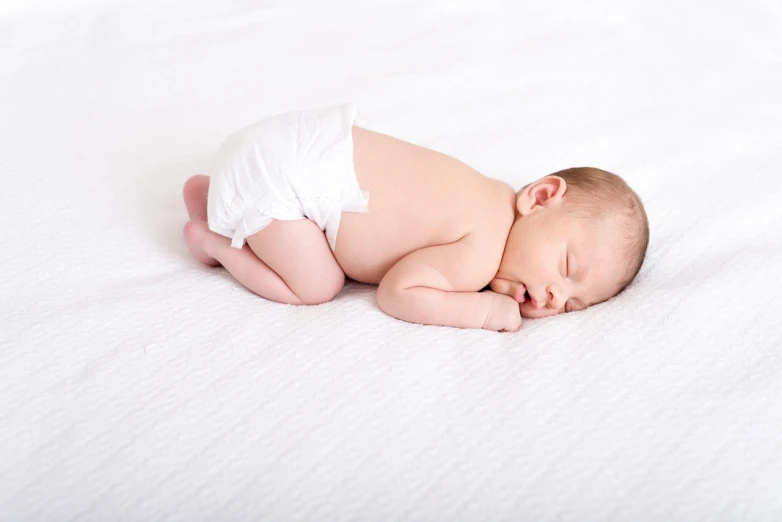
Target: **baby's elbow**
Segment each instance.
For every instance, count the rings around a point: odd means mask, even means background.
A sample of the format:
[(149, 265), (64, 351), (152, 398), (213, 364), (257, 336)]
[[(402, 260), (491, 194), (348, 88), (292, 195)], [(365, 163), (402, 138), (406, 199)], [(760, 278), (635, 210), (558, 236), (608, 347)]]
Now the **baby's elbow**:
[(377, 294), (377, 299), (378, 305), (383, 312), (394, 317), (405, 320), (414, 322), (421, 304), (420, 288), (410, 288), (398, 281), (390, 280), (383, 280), (378, 287)]
[(391, 281), (383, 279), (378, 286), (377, 293), (377, 299), (378, 305), (383, 312), (392, 315), (396, 315), (392, 312), (398, 305), (403, 289), (400, 288)]

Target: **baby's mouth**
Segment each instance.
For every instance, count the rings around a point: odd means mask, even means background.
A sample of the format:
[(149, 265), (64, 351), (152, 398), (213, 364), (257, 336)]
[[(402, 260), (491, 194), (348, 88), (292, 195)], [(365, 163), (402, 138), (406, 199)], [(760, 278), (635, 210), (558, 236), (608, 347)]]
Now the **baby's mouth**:
[(519, 303), (523, 303), (530, 298), (529, 294), (527, 291), (526, 287), (523, 283), (519, 283), (520, 286), (517, 288), (513, 296), (515, 300)]

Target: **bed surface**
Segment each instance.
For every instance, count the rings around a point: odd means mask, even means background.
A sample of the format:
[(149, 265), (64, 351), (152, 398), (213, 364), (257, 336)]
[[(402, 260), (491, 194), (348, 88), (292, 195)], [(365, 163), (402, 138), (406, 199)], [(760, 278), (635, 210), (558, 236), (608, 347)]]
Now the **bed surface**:
[[(406, 0), (322, 2), (41, 0), (0, 5), (0, 274), (0, 520), (283, 520), (782, 521), (782, 283), (782, 4), (776, 1), (647, 3)], [(360, 124), (455, 156), (486, 174), (518, 185), (569, 166), (594, 165), (622, 174), (644, 199), (653, 231), (648, 257), (638, 280), (621, 296), (584, 312), (526, 323), (516, 335), (400, 323), (378, 310), (374, 287), (351, 283), (335, 301), (318, 307), (291, 307), (263, 301), (238, 286), (224, 271), (205, 269), (190, 258), (180, 232), (187, 218), (179, 191), (188, 176), (205, 170), (217, 146), (232, 130), (272, 113), (347, 101), (358, 103)]]

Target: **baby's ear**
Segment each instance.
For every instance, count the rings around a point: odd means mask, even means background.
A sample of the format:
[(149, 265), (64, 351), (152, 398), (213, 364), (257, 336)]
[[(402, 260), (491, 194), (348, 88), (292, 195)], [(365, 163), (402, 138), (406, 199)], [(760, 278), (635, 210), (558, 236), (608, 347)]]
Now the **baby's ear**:
[(523, 216), (530, 214), (535, 209), (544, 205), (553, 204), (560, 202), (567, 188), (567, 184), (565, 180), (558, 176), (546, 176), (526, 186), (518, 192), (516, 199), (516, 204), (518, 212)]

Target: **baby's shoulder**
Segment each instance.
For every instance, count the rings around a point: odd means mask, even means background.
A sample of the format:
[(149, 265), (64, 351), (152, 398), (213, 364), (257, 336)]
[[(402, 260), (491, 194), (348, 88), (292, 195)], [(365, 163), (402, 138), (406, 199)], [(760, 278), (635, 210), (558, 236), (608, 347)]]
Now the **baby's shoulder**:
[(508, 187), (509, 191), (501, 186), (495, 186), (493, 190), (487, 190), (483, 197), (476, 199), (476, 204), (464, 217), (466, 228), (470, 232), (463, 238), (473, 245), (477, 257), (485, 264), (494, 268), (498, 267), (502, 257), (507, 239), (515, 217), (515, 208), (512, 202), (515, 192)]
[(479, 189), (475, 189), (473, 193), (473, 204), (471, 210), (467, 215), (468, 219), (473, 223), (476, 236), (483, 238), (487, 241), (495, 241), (499, 239), (504, 244), (515, 218), (515, 191), (508, 185), (495, 179), (485, 178)]

